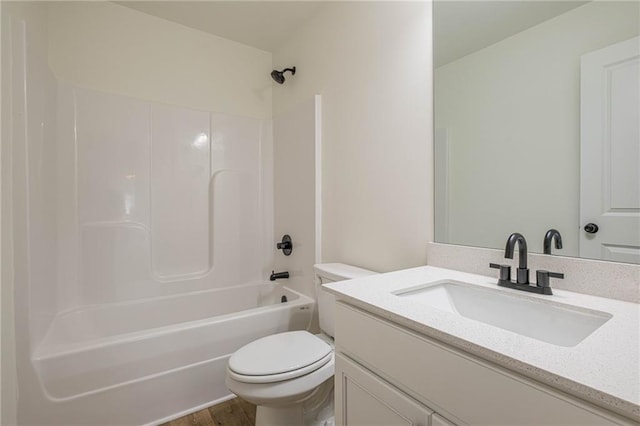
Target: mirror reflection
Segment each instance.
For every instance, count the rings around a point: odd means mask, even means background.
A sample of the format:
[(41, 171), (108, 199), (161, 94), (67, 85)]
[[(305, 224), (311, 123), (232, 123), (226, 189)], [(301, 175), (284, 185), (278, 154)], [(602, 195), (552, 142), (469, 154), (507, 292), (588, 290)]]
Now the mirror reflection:
[(635, 263), (640, 263), (640, 83), (640, 6), (639, 2), (597, 1), (585, 2), (435, 1), (434, 6), (434, 52), (436, 213), (435, 238), (438, 242), (502, 249), (512, 231), (524, 234), (531, 252), (542, 252), (545, 234), (552, 228), (562, 234), (563, 249), (552, 248), (554, 254)]

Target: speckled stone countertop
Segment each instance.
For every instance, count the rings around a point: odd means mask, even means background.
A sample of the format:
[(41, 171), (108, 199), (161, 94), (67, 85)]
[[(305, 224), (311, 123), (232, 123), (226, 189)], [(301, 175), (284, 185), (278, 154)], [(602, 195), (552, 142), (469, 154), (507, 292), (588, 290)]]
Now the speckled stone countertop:
[[(636, 421), (640, 421), (640, 304), (557, 290), (550, 296), (546, 296), (498, 287), (494, 278), (426, 266), (324, 285), (325, 289), (341, 300), (418, 332), (571, 394)], [(442, 280), (453, 280), (471, 284), (522, 297), (538, 299), (544, 303), (571, 305), (580, 309), (601, 311), (613, 315), (610, 319), (574, 347), (558, 346), (434, 308), (412, 298), (395, 296), (392, 292)]]

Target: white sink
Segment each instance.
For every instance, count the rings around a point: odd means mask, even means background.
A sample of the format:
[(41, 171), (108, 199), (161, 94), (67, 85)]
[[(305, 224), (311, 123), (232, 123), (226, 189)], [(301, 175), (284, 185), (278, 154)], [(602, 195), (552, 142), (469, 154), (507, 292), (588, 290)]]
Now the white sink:
[(583, 309), (553, 302), (540, 300), (523, 295), (518, 295), (459, 282), (446, 280), (394, 291), (395, 296), (410, 298), (434, 308), (461, 316), (552, 344), (569, 347), (575, 346), (609, 320), (613, 315), (603, 312)]

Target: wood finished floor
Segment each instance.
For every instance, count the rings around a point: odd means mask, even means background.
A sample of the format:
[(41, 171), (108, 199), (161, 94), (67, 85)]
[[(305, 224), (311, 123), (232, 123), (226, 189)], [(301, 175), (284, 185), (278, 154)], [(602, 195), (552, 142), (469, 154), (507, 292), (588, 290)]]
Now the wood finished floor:
[(190, 414), (161, 425), (162, 426), (254, 426), (255, 422), (256, 406), (238, 398), (235, 398), (219, 404)]

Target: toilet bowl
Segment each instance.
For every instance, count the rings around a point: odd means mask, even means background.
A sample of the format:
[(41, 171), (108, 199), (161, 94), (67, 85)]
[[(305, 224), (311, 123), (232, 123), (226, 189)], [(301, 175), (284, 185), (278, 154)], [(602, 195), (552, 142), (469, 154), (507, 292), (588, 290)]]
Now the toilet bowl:
[(256, 426), (277, 425), (313, 425), (324, 426), (333, 424), (333, 399), (334, 347), (333, 343), (335, 298), (320, 288), (324, 283), (356, 278), (374, 274), (374, 272), (348, 265), (336, 263), (314, 265), (316, 290), (320, 323), (322, 333), (315, 335), (306, 331), (293, 331), (271, 335), (257, 340), (246, 345), (237, 351), (230, 357), (227, 368), (226, 384), (230, 391), (257, 406)]

